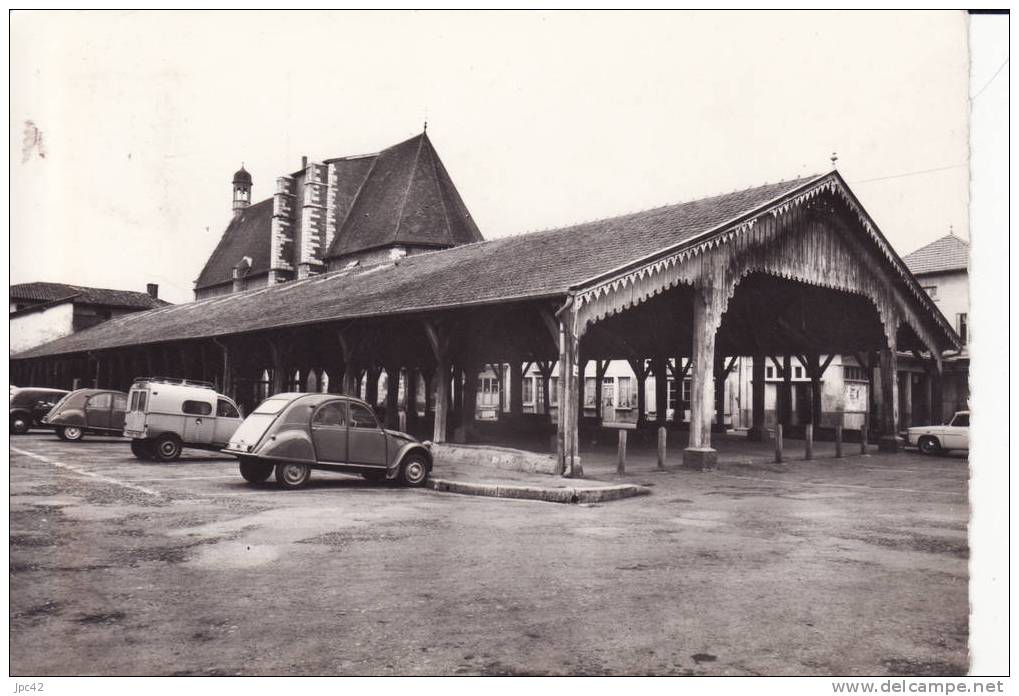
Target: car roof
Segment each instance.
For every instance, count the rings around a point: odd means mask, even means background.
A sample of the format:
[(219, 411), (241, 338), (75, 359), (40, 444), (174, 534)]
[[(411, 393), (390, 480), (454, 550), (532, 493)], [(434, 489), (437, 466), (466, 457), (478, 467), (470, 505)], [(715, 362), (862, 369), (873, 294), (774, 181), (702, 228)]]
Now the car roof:
[(347, 395), (334, 393), (306, 392), (284, 392), (269, 396), (264, 400), (277, 399), (286, 400), (290, 402), (295, 402), (300, 399), (305, 398), (311, 398), (316, 404), (321, 403), (327, 400), (338, 399), (354, 402), (368, 406), (367, 402), (359, 398)]

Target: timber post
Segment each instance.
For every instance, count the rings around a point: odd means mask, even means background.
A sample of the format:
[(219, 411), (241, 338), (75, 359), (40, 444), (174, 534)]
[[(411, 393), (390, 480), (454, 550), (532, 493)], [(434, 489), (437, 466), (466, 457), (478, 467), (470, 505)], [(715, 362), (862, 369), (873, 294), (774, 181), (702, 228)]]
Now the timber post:
[(776, 463), (783, 463), (783, 424), (777, 423), (775, 429), (774, 452), (774, 459)]
[(655, 377), (656, 422), (661, 426), (667, 424), (668, 396), (668, 358), (661, 356), (655, 356), (652, 360), (652, 367)]
[(837, 424), (835, 427), (835, 458), (843, 458), (842, 444), (843, 446), (843, 428), (842, 424)]
[(714, 408), (714, 360), (716, 331), (721, 319), (723, 301), (713, 288), (701, 285), (694, 288), (693, 298), (692, 357), (689, 445), (683, 452), (683, 467), (701, 470), (715, 469), (717, 461), (717, 451), (711, 447), (711, 425)]
[(809, 461), (813, 459), (813, 437), (814, 423), (807, 423), (805, 426), (805, 454), (804, 459)]
[(510, 364), (509, 389), (510, 414), (513, 419), (519, 419), (523, 413), (523, 376), (522, 363), (519, 356), (515, 356)]
[(765, 387), (766, 383), (765, 376), (765, 357), (763, 353), (758, 353), (753, 356), (751, 385), (752, 393), (752, 425), (747, 434), (747, 440), (761, 442), (765, 441)]
[(617, 475), (623, 475), (626, 473), (627, 437), (627, 430), (623, 428), (618, 428), (618, 446)]
[(665, 426), (659, 426), (657, 432), (657, 466), (658, 470), (666, 470), (666, 464), (667, 430)]
[(558, 324), (559, 336), (559, 360), (560, 378), (557, 384), (559, 408), (559, 416), (557, 426), (558, 445), (556, 449), (559, 455), (556, 467), (556, 474), (577, 478), (584, 476), (579, 453), (579, 421), (581, 413), (579, 406), (579, 381), (584, 378), (579, 369), (579, 347), (580, 339), (577, 328), (577, 320), (575, 298), (571, 295), (555, 315)]
[(401, 373), (401, 368), (397, 365), (390, 365), (385, 367), (387, 379), (386, 388), (386, 410), (385, 421), (388, 428), (397, 428), (400, 424), (399, 411), (399, 392)]
[(783, 356), (782, 369), (782, 380), (780, 396), (780, 407), (779, 422), (784, 425), (791, 425), (792, 415), (792, 362), (791, 355), (786, 354)]
[(868, 425), (870, 418), (869, 412), (868, 414), (864, 414), (863, 421), (860, 432), (860, 454), (862, 455), (867, 454), (868, 442)]
[(446, 443), (447, 421), (449, 404), (450, 370), (449, 355), (449, 336), (435, 323), (425, 321), (424, 326), (425, 332), (432, 350), (436, 363), (434, 378), (436, 382), (434, 412), (433, 443)]
[(880, 361), (882, 400), (882, 436), (879, 442), (879, 451), (893, 453), (901, 450), (901, 439), (898, 435), (898, 401), (896, 392), (898, 384), (897, 373), (897, 360), (895, 331), (893, 327), (888, 336), (889, 346), (880, 352)]

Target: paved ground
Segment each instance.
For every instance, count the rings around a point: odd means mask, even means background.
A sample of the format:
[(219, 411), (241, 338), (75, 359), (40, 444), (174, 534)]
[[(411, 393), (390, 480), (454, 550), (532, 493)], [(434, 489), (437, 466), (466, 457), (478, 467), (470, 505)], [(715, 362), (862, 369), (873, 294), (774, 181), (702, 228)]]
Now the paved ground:
[[(122, 442), (95, 438), (73, 445), (42, 434), (11, 439), (10, 635), (12, 675), (160, 674), (960, 674), (967, 666), (967, 460), (960, 458), (927, 458), (913, 454), (790, 463), (786, 472), (726, 457), (717, 473), (654, 472), (651, 454), (635, 455), (628, 481), (653, 484), (653, 496), (586, 506), (481, 498), (371, 485), (349, 477), (319, 475), (308, 490), (289, 492), (243, 484), (233, 462), (198, 453), (171, 465), (136, 462)], [(611, 481), (611, 448), (584, 452), (590, 472)]]

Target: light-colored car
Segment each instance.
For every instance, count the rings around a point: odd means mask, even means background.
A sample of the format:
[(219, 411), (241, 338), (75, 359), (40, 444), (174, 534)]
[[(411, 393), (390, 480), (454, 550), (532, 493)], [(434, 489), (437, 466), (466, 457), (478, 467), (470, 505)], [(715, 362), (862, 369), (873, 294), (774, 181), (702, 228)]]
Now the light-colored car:
[(298, 488), (307, 483), (312, 469), (359, 474), (369, 481), (398, 480), (406, 486), (423, 486), (432, 467), (431, 447), (404, 433), (382, 428), (370, 406), (362, 400), (334, 394), (308, 393), (275, 394), (258, 406), (234, 434), (224, 452), (239, 457), (241, 476), (250, 483), (262, 483), (275, 471), (276, 482), (283, 488)]
[(969, 450), (969, 411), (960, 411), (955, 413), (950, 422), (944, 425), (934, 425), (911, 427), (906, 432), (907, 445), (918, 447), (923, 454), (936, 454), (951, 450)]
[(124, 435), (132, 439), (131, 450), (138, 459), (155, 459), (159, 461), (170, 461), (178, 459), (183, 447), (211, 450), (219, 450), (226, 445), (243, 420), (240, 410), (232, 399), (216, 392), (214, 386), (208, 383), (168, 378), (143, 378), (136, 380), (130, 389), (128, 411), (125, 418)]

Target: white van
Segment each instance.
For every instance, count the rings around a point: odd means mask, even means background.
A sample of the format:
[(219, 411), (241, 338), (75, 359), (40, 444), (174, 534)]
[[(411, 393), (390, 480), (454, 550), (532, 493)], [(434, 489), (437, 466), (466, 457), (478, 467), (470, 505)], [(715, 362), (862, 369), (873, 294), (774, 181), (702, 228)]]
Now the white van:
[(154, 459), (160, 461), (172, 461), (178, 459), (183, 447), (197, 448), (217, 451), (226, 446), (234, 432), (244, 420), (234, 400), (215, 391), (214, 385), (205, 382), (167, 378), (140, 378), (135, 380), (129, 393), (128, 411), (125, 418), (124, 436), (132, 438), (131, 450), (138, 459)]

